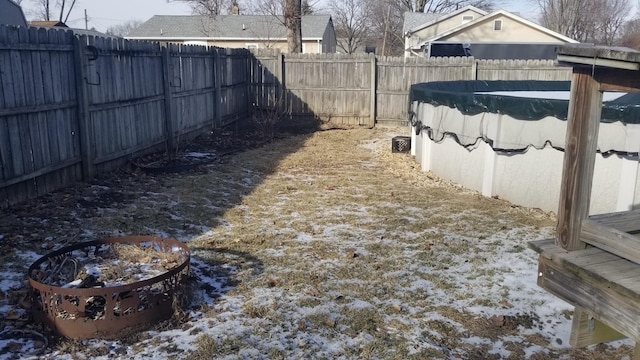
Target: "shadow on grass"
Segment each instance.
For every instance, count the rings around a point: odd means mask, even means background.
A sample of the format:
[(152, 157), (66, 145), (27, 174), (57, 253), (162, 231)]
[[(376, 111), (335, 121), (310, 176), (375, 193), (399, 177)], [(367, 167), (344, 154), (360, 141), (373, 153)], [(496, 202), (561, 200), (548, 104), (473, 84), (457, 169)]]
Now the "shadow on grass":
[[(228, 291), (239, 285), (241, 281), (238, 277), (239, 273), (250, 276), (257, 276), (263, 272), (263, 264), (259, 259), (247, 253), (226, 248), (210, 248), (200, 246), (191, 248), (192, 253), (191, 262), (191, 269), (197, 280), (204, 294), (203, 300), (210, 300), (214, 301)], [(200, 304), (192, 303), (192, 307)]]
[[(214, 150), (227, 155), (220, 157), (218, 164), (204, 166), (180, 173), (162, 174), (145, 174), (129, 167), (98, 176), (89, 183), (79, 183), (0, 211), (0, 245), (9, 250), (4, 256), (14, 257), (16, 249), (35, 252), (42, 255), (50, 250), (77, 242), (115, 235), (152, 235), (193, 239), (215, 229), (226, 221), (222, 219), (229, 211), (236, 211), (244, 198), (262, 184), (265, 178), (276, 171), (280, 160), (304, 146), (307, 139), (320, 129), (322, 122), (314, 113), (303, 116), (287, 116), (286, 108), (310, 108), (302, 100), (290, 92), (282, 93), (281, 80), (273, 74), (273, 65), (279, 62), (264, 64), (258, 58), (250, 57), (246, 83), (260, 83), (247, 89), (247, 94), (263, 111), (272, 99), (287, 99), (275, 101), (278, 108), (273, 110), (280, 115), (275, 136), (262, 138), (251, 119), (239, 119), (220, 129), (212, 129), (191, 141), (196, 151)], [(243, 277), (260, 275), (263, 271), (263, 263), (250, 253), (231, 249), (215, 244), (209, 247), (204, 243), (191, 246), (194, 300), (183, 310), (196, 310), (203, 304), (210, 306), (220, 297), (241, 284)], [(281, 152), (257, 153), (261, 160), (250, 164), (233, 162), (238, 153), (276, 141), (283, 137), (288, 137), (286, 146), (276, 148)], [(169, 322), (157, 325), (159, 330), (176, 329), (184, 325), (183, 319), (175, 318)], [(144, 333), (122, 339), (123, 344), (130, 344), (144, 340)], [(5, 330), (34, 326), (30, 319), (26, 324), (6, 324)], [(10, 311), (21, 306), (16, 303), (0, 311), (0, 317)], [(50, 349), (61, 343), (62, 339), (52, 337), (49, 342)], [(71, 353), (84, 350), (72, 347), (61, 352)], [(237, 166), (242, 171), (226, 171)], [(209, 142), (205, 138), (215, 136), (216, 140)], [(30, 264), (25, 260), (25, 280), (26, 269)], [(251, 175), (243, 179), (242, 172)], [(197, 191), (205, 189), (207, 196)], [(16, 350), (13, 354), (19, 357), (20, 351)], [(0, 289), (0, 296), (8, 289)], [(8, 271), (5, 267), (0, 267), (0, 271)]]

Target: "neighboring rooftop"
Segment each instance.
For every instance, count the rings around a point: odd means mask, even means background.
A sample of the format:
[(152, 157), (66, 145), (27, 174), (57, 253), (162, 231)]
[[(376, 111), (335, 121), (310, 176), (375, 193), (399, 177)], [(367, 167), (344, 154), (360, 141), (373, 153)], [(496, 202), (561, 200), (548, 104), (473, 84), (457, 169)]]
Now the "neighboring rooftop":
[(440, 17), (448, 15), (444, 13), (427, 13), (409, 12), (405, 12), (404, 17), (403, 30), (403, 34), (405, 34), (412, 29), (418, 26), (434, 21)]
[(29, 25), (33, 26), (50, 27), (61, 27), (68, 28), (68, 26), (63, 22), (55, 20), (54, 21), (42, 20), (35, 20), (29, 22)]
[(430, 13), (408, 12), (404, 12), (403, 33), (405, 36), (410, 31), (412, 32), (426, 27), (435, 23), (457, 15), (458, 14), (465, 12), (469, 10), (483, 15), (487, 15), (487, 12), (471, 5), (468, 5), (456, 10), (444, 13)]
[(68, 30), (72, 31), (76, 35), (82, 35), (102, 37), (118, 38), (118, 36), (114, 36), (110, 35), (94, 30), (85, 29), (77, 28), (71, 28), (67, 26), (64, 22), (56, 21), (30, 21), (29, 24), (30, 27), (34, 27), (55, 28), (61, 30)]
[(25, 17), (21, 7), (13, 1), (9, 0), (0, 0), (0, 24), (5, 25), (22, 26), (26, 27), (27, 25)]
[[(220, 15), (212, 18), (207, 16), (191, 15), (184, 16), (162, 15), (155, 15), (129, 34), (126, 38), (219, 38), (234, 39), (257, 38), (286, 38), (286, 29), (278, 17), (267, 15)], [(307, 15), (302, 17), (302, 38), (321, 39), (331, 19), (330, 15)]]

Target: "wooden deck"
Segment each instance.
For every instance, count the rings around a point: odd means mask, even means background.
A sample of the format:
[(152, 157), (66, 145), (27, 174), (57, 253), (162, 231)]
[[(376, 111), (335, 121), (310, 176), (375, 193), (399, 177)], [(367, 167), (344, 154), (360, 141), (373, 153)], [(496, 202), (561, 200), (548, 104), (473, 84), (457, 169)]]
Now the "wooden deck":
[(571, 91), (567, 120), (566, 143), (555, 239), (535, 242), (530, 245), (540, 253), (538, 280), (538, 285), (575, 306), (570, 342), (572, 346), (577, 347), (604, 342), (625, 336), (637, 342), (632, 359), (640, 360), (640, 239), (634, 235), (640, 232), (640, 211), (634, 197), (634, 204), (615, 213), (589, 216), (602, 105), (604, 91), (640, 92), (640, 52), (621, 48), (565, 45), (558, 48), (558, 63), (573, 67)]
[[(640, 265), (596, 247), (589, 246), (581, 250), (567, 251), (556, 245), (554, 239), (548, 239), (529, 243), (531, 247), (540, 254), (539, 259), (538, 285), (558, 297), (577, 307), (581, 308), (587, 313), (618, 332), (611, 335), (608, 340), (622, 337), (621, 333), (636, 341), (640, 340), (640, 319), (637, 312), (640, 307)], [(580, 339), (572, 339), (573, 345), (579, 345)]]

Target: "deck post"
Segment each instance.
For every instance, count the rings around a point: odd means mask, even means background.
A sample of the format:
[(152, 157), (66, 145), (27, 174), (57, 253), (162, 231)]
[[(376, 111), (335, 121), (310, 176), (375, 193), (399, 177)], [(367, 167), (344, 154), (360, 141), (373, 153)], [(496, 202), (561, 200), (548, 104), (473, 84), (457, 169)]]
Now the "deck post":
[(591, 194), (593, 174), (597, 147), (597, 139), (602, 106), (602, 95), (599, 84), (593, 77), (593, 67), (574, 67), (571, 85), (571, 95), (569, 103), (566, 140), (561, 189), (559, 201), (556, 244), (569, 251), (584, 248), (585, 244), (580, 239), (582, 220), (588, 217)]
[[(556, 244), (569, 251), (585, 248), (585, 243), (580, 239), (582, 222), (589, 214), (592, 184), (597, 147), (597, 141), (602, 105), (602, 95), (599, 82), (594, 78), (595, 72), (595, 67), (574, 67), (571, 85), (571, 94), (569, 104), (564, 162), (558, 213)], [(592, 317), (580, 307), (575, 307), (570, 342), (573, 347), (580, 347), (620, 338), (621, 334)]]
[(580, 308), (575, 307), (572, 323), (572, 328), (570, 338), (570, 344), (572, 347), (579, 348), (594, 344), (596, 344), (625, 338), (625, 336), (617, 331), (599, 321)]

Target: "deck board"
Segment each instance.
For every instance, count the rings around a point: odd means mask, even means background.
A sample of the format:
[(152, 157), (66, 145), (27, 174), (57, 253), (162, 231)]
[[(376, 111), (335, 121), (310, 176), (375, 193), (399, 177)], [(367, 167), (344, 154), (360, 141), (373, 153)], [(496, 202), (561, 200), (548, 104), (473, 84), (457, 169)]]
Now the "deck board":
[(537, 251), (541, 250), (540, 257), (551, 260), (581, 278), (596, 282), (607, 288), (620, 293), (625, 296), (640, 300), (640, 265), (595, 247), (590, 247), (586, 249), (568, 252), (555, 244), (551, 245), (552, 239), (540, 240), (530, 243), (530, 247)]
[(539, 270), (538, 285), (558, 297), (577, 307), (583, 309), (606, 325), (636, 341), (640, 341), (640, 316), (638, 312), (640, 308), (640, 297), (634, 289), (637, 278), (624, 278), (617, 282), (607, 280), (603, 275), (611, 277), (611, 274), (598, 274), (582, 268), (569, 261), (562, 262), (549, 259), (540, 254), (539, 260)]

